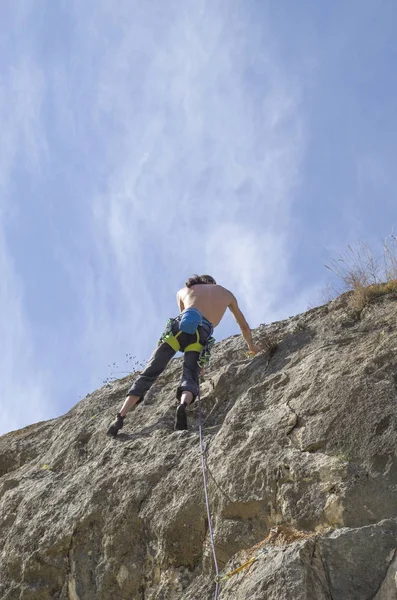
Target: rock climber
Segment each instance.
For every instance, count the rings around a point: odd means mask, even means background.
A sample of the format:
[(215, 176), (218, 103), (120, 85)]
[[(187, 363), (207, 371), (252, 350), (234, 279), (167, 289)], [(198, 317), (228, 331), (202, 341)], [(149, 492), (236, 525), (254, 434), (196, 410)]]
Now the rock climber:
[(236, 298), (229, 290), (217, 284), (214, 278), (209, 275), (194, 275), (177, 294), (177, 301), (180, 311), (179, 316), (168, 321), (166, 329), (144, 369), (133, 383), (119, 412), (107, 431), (107, 436), (116, 436), (119, 430), (123, 428), (125, 416), (132, 407), (143, 400), (144, 396), (178, 350), (184, 352), (184, 357), (182, 379), (176, 395), (180, 403), (176, 411), (175, 430), (187, 430), (186, 407), (194, 401), (197, 395), (200, 369), (208, 359), (211, 347), (215, 341), (212, 335), (214, 329), (220, 322), (228, 307), (236, 319), (251, 354), (255, 354), (262, 349), (254, 343), (249, 325), (239, 307)]

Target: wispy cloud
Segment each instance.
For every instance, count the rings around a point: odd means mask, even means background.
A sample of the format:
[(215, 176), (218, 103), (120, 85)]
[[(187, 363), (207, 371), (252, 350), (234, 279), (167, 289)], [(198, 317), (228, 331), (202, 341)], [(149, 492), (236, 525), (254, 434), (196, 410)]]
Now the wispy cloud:
[(0, 434), (37, 421), (49, 418), (56, 413), (56, 409), (51, 401), (50, 394), (50, 383), (53, 375), (45, 372), (45, 368), (41, 368), (34, 352), (29, 324), (24, 313), (23, 291), (18, 276), (13, 267), (13, 262), (4, 243), (4, 232), (1, 232), (0, 251), (0, 269), (2, 280), (0, 291), (0, 336), (1, 342), (0, 365)]
[[(378, 17), (373, 31), (374, 8), (368, 1), (362, 12), (351, 9), (305, 11), (291, 2), (288, 13), (276, 3), (253, 3), (237, 0), (161, 1), (141, 2), (101, 0), (47, 2), (45, 11), (38, 11), (36, 0), (16, 0), (0, 10), (5, 33), (0, 40), (0, 257), (2, 273), (0, 300), (1, 355), (2, 429), (66, 411), (82, 394), (102, 384), (109, 363), (116, 361), (122, 371), (125, 352), (147, 357), (166, 319), (177, 311), (174, 293), (193, 272), (208, 272), (236, 294), (251, 326), (303, 311), (317, 294), (327, 253), (358, 236), (376, 235), (392, 220), (395, 140), (393, 124), (394, 90), (386, 67), (395, 45), (392, 28), (394, 8)], [(237, 332), (234, 321), (226, 319), (217, 331), (217, 338)], [(381, 190), (384, 211), (379, 211), (373, 195)], [(369, 30), (374, 51), (367, 51)]]
[(40, 114), (44, 91), (44, 81), (41, 73), (31, 62), (23, 61), (10, 66), (8, 70), (4, 71), (0, 81), (1, 142), (0, 147), (0, 258), (1, 285), (0, 290), (0, 338), (1, 342), (0, 365), (0, 434), (18, 426), (49, 417), (53, 412), (51, 407), (48, 387), (49, 379), (39, 365), (34, 349), (30, 326), (26, 315), (24, 289), (20, 274), (8, 246), (8, 228), (10, 223), (18, 220), (19, 206), (13, 202), (12, 193), (13, 178), (18, 168), (38, 174), (46, 155), (46, 142), (41, 125)]
[[(1, 256), (4, 286), (0, 297), (2, 340), (7, 350), (0, 361), (3, 430), (61, 412), (107, 376), (107, 364), (121, 360), (126, 351), (147, 358), (165, 320), (177, 311), (174, 293), (192, 272), (208, 271), (234, 291), (253, 326), (280, 313), (284, 300), (281, 291), (290, 279), (290, 245), (291, 209), (305, 147), (305, 126), (300, 107), (301, 93), (298, 79), (287, 71), (268, 35), (266, 43), (254, 25), (254, 17), (245, 3), (207, 0), (186, 7), (179, 2), (135, 4), (103, 0), (89, 5), (73, 2), (59, 6), (65, 26), (58, 34), (50, 25), (59, 21), (59, 14), (49, 12), (45, 19), (34, 19), (34, 2), (15, 12), (20, 43), (0, 81), (0, 110), (5, 115), (0, 152), (0, 208)], [(54, 294), (45, 320), (46, 305), (32, 317), (32, 278), (24, 270), (20, 244), (11, 244), (7, 232), (33, 203), (37, 202), (37, 217), (42, 223), (22, 219), (27, 231), (30, 225), (41, 232), (47, 272), (39, 274)], [(13, 187), (27, 172), (37, 192), (19, 199)], [(34, 293), (34, 305), (48, 302), (42, 294)], [(218, 336), (236, 331), (225, 325)], [(54, 380), (62, 391), (55, 397)], [(11, 408), (6, 399), (15, 399)]]
[[(211, 272), (220, 282), (234, 290), (254, 323), (272, 319), (284, 299), (283, 287), (290, 279), (289, 259), (292, 249), (289, 241), (290, 213), (305, 147), (305, 125), (300, 109), (300, 90), (295, 78), (287, 72), (270, 43), (266, 48), (255, 40), (249, 42), (244, 28), (249, 18), (243, 6), (228, 16), (226, 3), (205, 2), (184, 11), (171, 4), (165, 15), (159, 9), (158, 20), (136, 21), (136, 12), (123, 3), (112, 10), (113, 44), (105, 43), (92, 110), (107, 156), (104, 172), (104, 185), (92, 200), (96, 223), (95, 236), (103, 251), (102, 269), (95, 281), (90, 279), (87, 297), (98, 299), (92, 313), (103, 315), (108, 309), (106, 282), (112, 282), (118, 296), (118, 305), (124, 307), (124, 321), (130, 324), (136, 340), (155, 340), (167, 310), (175, 313), (174, 298), (168, 291), (183, 284), (185, 276), (201, 270)], [(93, 20), (88, 47), (100, 38), (103, 15), (99, 10)], [(89, 335), (100, 335), (94, 316)]]
[[(41, 125), (40, 114), (44, 93), (45, 85), (42, 73), (35, 64), (25, 59), (18, 63), (10, 66), (0, 79), (0, 113), (2, 117), (2, 142), (0, 146), (0, 185), (5, 192), (17, 160), (22, 167), (31, 171), (39, 168), (47, 152), (47, 144)], [(3, 192), (2, 198), (3, 210), (5, 201)]]

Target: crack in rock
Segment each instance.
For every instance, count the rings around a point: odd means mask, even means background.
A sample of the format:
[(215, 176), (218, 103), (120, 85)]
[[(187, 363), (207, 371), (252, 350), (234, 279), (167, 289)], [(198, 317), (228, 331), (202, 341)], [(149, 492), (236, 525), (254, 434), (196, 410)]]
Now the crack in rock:
[(390, 600), (393, 598), (397, 598), (397, 548), (392, 552), (392, 556), (387, 568), (385, 576), (381, 582), (373, 597), (368, 600)]

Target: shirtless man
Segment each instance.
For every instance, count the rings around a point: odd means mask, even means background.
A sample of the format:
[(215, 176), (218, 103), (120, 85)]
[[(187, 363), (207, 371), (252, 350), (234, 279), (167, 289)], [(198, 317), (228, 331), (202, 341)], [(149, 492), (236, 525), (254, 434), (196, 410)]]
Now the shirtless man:
[[(166, 331), (148, 362), (145, 368), (135, 381), (129, 391), (121, 409), (107, 431), (107, 435), (116, 436), (118, 432), (123, 426), (125, 416), (130, 409), (139, 402), (168, 364), (177, 351), (175, 347), (179, 346), (182, 351), (187, 350), (184, 354), (184, 361), (181, 385), (177, 388), (177, 398), (181, 401), (176, 412), (175, 430), (187, 430), (186, 407), (193, 402), (197, 395), (198, 389), (199, 368), (198, 364), (200, 353), (197, 349), (188, 349), (192, 345), (198, 342), (204, 348), (214, 329), (220, 322), (228, 307), (234, 316), (251, 353), (258, 353), (261, 348), (253, 342), (250, 328), (243, 314), (239, 308), (236, 298), (229, 290), (217, 284), (210, 275), (195, 275), (186, 282), (186, 286), (177, 293), (177, 300), (181, 315), (171, 320), (168, 332)], [(190, 330), (194, 333), (186, 333)]]

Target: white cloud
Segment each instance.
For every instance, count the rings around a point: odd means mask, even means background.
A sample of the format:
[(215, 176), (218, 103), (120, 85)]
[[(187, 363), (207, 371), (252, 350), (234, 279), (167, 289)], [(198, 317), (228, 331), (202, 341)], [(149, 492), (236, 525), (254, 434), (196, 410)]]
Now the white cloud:
[(282, 297), (283, 288), (288, 275), (288, 256), (286, 252), (286, 243), (281, 234), (273, 234), (270, 230), (256, 233), (249, 228), (235, 223), (225, 223), (213, 228), (208, 238), (206, 245), (208, 269), (212, 273), (216, 267), (218, 282), (223, 282), (234, 291), (241, 306), (246, 308), (253, 327), (266, 320), (270, 321), (277, 301)]
[(41, 370), (37, 370), (31, 330), (25, 312), (23, 286), (7, 243), (7, 225), (10, 219), (18, 217), (18, 206), (12, 203), (10, 184), (17, 166), (36, 172), (40, 170), (42, 161), (46, 154), (46, 141), (40, 123), (40, 113), (44, 90), (44, 84), (41, 72), (30, 62), (21, 62), (9, 68), (3, 75), (0, 81), (0, 112), (3, 116), (1, 124), (0, 165), (0, 269), (1, 276), (0, 297), (0, 338), (1, 342), (0, 365), (0, 433), (48, 417), (54, 412), (50, 404), (47, 375)]
[(56, 398), (52, 403), (50, 397), (49, 383), (51, 379), (50, 374), (44, 372), (45, 368), (37, 370), (37, 356), (35, 360), (30, 328), (24, 313), (22, 287), (14, 268), (13, 262), (4, 243), (4, 232), (0, 229), (0, 270), (2, 282), (0, 289), (0, 336), (1, 342), (0, 365), (0, 434), (19, 427), (50, 417), (55, 414), (54, 405)]
[[(75, 16), (70, 54), (60, 55), (47, 66), (53, 104), (51, 141), (62, 147), (60, 155), (78, 168), (62, 172), (72, 173), (82, 215), (91, 214), (84, 239), (78, 265), (72, 260), (70, 247), (80, 248), (72, 234), (55, 237), (56, 258), (70, 279), (78, 277), (81, 290), (81, 328), (73, 333), (75, 361), (75, 380), (85, 380), (90, 388), (99, 386), (107, 364), (129, 352), (145, 358), (158, 337), (166, 317), (176, 313), (175, 291), (192, 272), (209, 272), (236, 293), (253, 325), (271, 319), (285, 299), (284, 286), (290, 275), (290, 216), (305, 146), (305, 126), (300, 110), (300, 91), (295, 76), (285, 70), (270, 42), (249, 40), (244, 3), (235, 3), (231, 12), (227, 1), (191, 3), (188, 8), (180, 2), (129, 3), (103, 0), (93, 4), (68, 3)], [(6, 191), (15, 164), (24, 165), (37, 174), (52, 157), (43, 130), (42, 105), (47, 83), (38, 64), (21, 59), (1, 83), (0, 110), (9, 116), (2, 138), (0, 182)], [(12, 319), (4, 325), (8, 349), (1, 375), (6, 373), (4, 395), (22, 399), (2, 417), (10, 420), (13, 412), (20, 412), (24, 398), (17, 374), (22, 372), (30, 402), (25, 423), (54, 413), (48, 401), (51, 375), (35, 374), (33, 324), (28, 323), (22, 285), (4, 240), (2, 250), (9, 291), (0, 297), (3, 315), (16, 306)]]
[(19, 161), (20, 165), (31, 171), (37, 171), (47, 155), (47, 143), (40, 124), (41, 108), (45, 91), (45, 84), (42, 72), (37, 67), (34, 63), (24, 60), (14, 66), (10, 66), (7, 72), (0, 78), (0, 105), (2, 140), (0, 146), (0, 185), (3, 191), (1, 203), (4, 211), (6, 198), (4, 193), (16, 161)]
[[(340, 103), (327, 103), (326, 112), (334, 117), (326, 122), (321, 116), (328, 98), (318, 91), (328, 89), (338, 57), (309, 33), (306, 48), (295, 57), (290, 56), (296, 40), (283, 44), (291, 20), (280, 24), (272, 12), (266, 15), (267, 2), (254, 7), (243, 0), (177, 0), (141, 2), (101, 0), (54, 3), (53, 11), (38, 12), (35, 0), (14, 1), (6, 29), (13, 33), (0, 39), (4, 68), (0, 77), (1, 142), (0, 149), (0, 244), (3, 287), (0, 296), (1, 342), (7, 349), (0, 358), (3, 397), (10, 425), (14, 415), (31, 421), (70, 406), (84, 387), (97, 387), (106, 375), (106, 366), (127, 352), (147, 357), (167, 317), (176, 312), (174, 291), (194, 272), (208, 272), (235, 293), (251, 325), (280, 318), (306, 308), (320, 284), (311, 283), (315, 268), (307, 255), (319, 255), (361, 235), (367, 224), (362, 211), (349, 211), (348, 203), (337, 198), (338, 186), (324, 189), (325, 157), (339, 156), (340, 137), (329, 129), (339, 122)], [(35, 232), (43, 236), (36, 258), (52, 256), (42, 274), (53, 286), (55, 302), (47, 319), (40, 313), (40, 324), (29, 320), (34, 302), (26, 292), (22, 260), (12, 256), (13, 241), (5, 236), (9, 223), (28, 202), (11, 192), (22, 187), (27, 179), (33, 190), (31, 199), (36, 212)], [(375, 153), (360, 159), (357, 173), (358, 185), (371, 202), (372, 190), (388, 191), (385, 162)], [(301, 98), (304, 87), (314, 93), (306, 106), (314, 134), (311, 159), (304, 167), (312, 168), (299, 208), (296, 204), (308, 134)], [(52, 377), (60, 383), (62, 399), (48, 400)], [(318, 195), (328, 215), (336, 214), (338, 223), (320, 221)], [(305, 240), (300, 249), (299, 217), (314, 241)], [(308, 73), (314, 50), (317, 54), (318, 80)], [(53, 376), (43, 372), (43, 355), (50, 358)], [(236, 332), (224, 319), (219, 336)], [(36, 342), (39, 334), (45, 337), (45, 349)], [(337, 173), (338, 163), (332, 159), (330, 173)], [(281, 54), (272, 41), (280, 37)], [(335, 180), (344, 186), (342, 170)], [(61, 31), (52, 25), (62, 21)], [(7, 398), (17, 399), (11, 408)], [(388, 193), (384, 202), (394, 202)]]
[[(96, 124), (106, 122), (107, 153), (109, 157), (105, 189), (94, 199), (97, 238), (112, 262), (104, 260), (99, 286), (104, 288), (111, 268), (119, 284), (119, 301), (126, 309), (125, 319), (133, 322), (139, 337), (142, 330), (155, 338), (158, 332), (161, 301), (158, 288), (150, 286), (150, 260), (157, 255), (157, 278), (168, 277), (168, 290), (173, 284), (177, 287), (187, 274), (201, 270), (211, 272), (219, 281), (231, 286), (247, 308), (254, 323), (268, 320), (285, 300), (284, 284), (290, 278), (289, 263), (292, 244), (289, 239), (290, 213), (305, 147), (304, 123), (300, 110), (300, 92), (294, 76), (284, 70), (272, 46), (258, 47), (256, 56), (245, 50), (247, 32), (242, 34), (236, 22), (228, 19), (226, 3), (205, 2), (200, 9), (178, 10), (178, 3), (145, 29), (142, 14), (136, 25), (135, 10), (124, 4), (113, 10), (113, 25), (117, 34), (106, 48), (98, 79), (96, 102), (92, 108)], [(260, 65), (260, 81), (247, 83), (247, 73), (253, 64)], [(102, 21), (100, 16), (93, 23), (93, 40), (99, 40)], [(144, 319), (144, 314), (155, 315), (148, 324)], [(98, 302), (95, 308), (102, 312), (105, 305)]]

